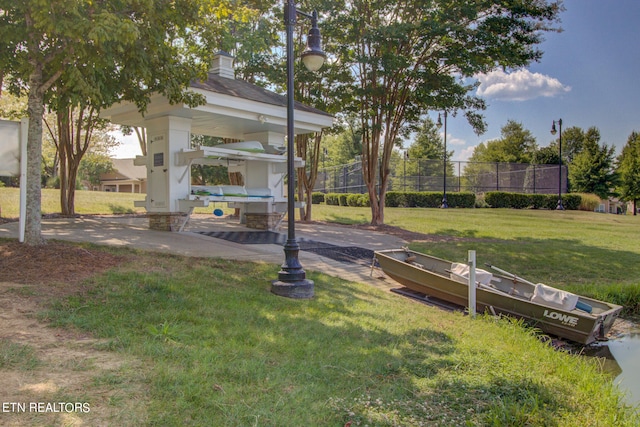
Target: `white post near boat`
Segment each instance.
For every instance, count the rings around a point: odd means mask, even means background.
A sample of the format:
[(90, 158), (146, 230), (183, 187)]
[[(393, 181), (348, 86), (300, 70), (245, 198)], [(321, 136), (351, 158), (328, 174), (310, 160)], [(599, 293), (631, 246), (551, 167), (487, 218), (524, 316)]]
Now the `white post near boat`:
[(476, 315), (476, 254), (475, 250), (469, 250), (468, 253), (469, 277), (468, 295), (469, 307), (469, 315), (474, 319)]

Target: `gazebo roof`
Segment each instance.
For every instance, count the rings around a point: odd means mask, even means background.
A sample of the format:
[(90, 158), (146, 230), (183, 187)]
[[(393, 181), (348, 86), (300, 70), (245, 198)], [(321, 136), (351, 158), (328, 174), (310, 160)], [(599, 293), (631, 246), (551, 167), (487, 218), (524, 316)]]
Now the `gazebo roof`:
[[(250, 83), (234, 79), (231, 70), (231, 77), (225, 77), (225, 73), (229, 73), (229, 69), (221, 66), (217, 72), (210, 72), (206, 81), (193, 81), (189, 90), (204, 95), (206, 102), (203, 106), (190, 107), (184, 104), (172, 104), (161, 94), (153, 95), (144, 116), (140, 114), (134, 103), (122, 102), (104, 110), (100, 116), (110, 119), (112, 123), (132, 126), (145, 127), (145, 120), (166, 116), (174, 116), (192, 119), (191, 129), (192, 133), (212, 136), (243, 139), (245, 135), (264, 132), (286, 134), (287, 105), (286, 97)], [(295, 133), (300, 134), (316, 132), (333, 125), (333, 116), (315, 108), (296, 102), (295, 107)]]
[[(287, 104), (286, 97), (245, 81), (225, 78), (213, 73), (209, 73), (207, 81), (196, 81), (191, 83), (191, 87), (240, 98), (286, 108)], [(303, 111), (331, 117), (330, 114), (315, 108), (306, 105), (296, 101), (295, 106), (296, 111)]]

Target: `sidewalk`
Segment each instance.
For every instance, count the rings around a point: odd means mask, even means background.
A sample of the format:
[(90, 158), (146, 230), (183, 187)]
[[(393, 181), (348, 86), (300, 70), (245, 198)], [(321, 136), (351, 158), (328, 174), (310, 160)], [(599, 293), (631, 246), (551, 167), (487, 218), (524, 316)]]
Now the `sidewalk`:
[[(159, 251), (188, 256), (213, 257), (280, 264), (284, 261), (283, 247), (278, 244), (243, 244), (204, 235), (199, 232), (229, 232), (236, 231), (255, 232), (260, 230), (249, 229), (239, 224), (237, 218), (216, 218), (208, 215), (192, 217), (182, 233), (148, 230), (148, 218), (127, 216), (93, 216), (73, 218), (42, 219), (42, 233), (45, 238), (118, 246), (128, 246), (140, 249)], [(407, 245), (406, 241), (391, 235), (339, 226), (296, 223), (296, 238), (299, 242), (310, 240), (342, 247), (354, 247), (372, 250), (397, 248)], [(302, 249), (299, 253), (300, 262), (306, 271), (313, 270), (352, 281), (367, 283), (386, 290), (400, 286), (388, 278), (379, 270), (374, 270), (372, 276), (370, 264), (341, 262)], [(0, 237), (11, 238), (18, 238), (18, 222), (0, 224)], [(285, 221), (277, 232), (286, 238), (287, 234), (287, 226)]]

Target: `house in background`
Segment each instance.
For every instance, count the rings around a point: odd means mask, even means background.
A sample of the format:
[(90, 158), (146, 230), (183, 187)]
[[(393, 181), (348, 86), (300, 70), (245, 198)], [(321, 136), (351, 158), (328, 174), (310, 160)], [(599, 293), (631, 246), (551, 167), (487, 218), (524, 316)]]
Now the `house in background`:
[(625, 212), (625, 203), (616, 198), (611, 198), (607, 199), (601, 199), (598, 207), (593, 211), (601, 213), (619, 214)]
[(147, 189), (147, 171), (145, 166), (138, 166), (134, 164), (134, 159), (112, 159), (113, 166), (114, 170), (109, 173), (101, 174), (98, 191), (137, 193), (146, 193)]

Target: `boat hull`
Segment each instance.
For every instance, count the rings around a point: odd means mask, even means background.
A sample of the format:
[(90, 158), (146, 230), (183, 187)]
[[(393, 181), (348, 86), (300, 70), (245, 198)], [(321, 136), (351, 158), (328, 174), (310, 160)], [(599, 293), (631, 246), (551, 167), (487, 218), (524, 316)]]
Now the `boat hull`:
[[(489, 286), (477, 286), (476, 291), (477, 311), (489, 311), (523, 319), (533, 326), (547, 333), (585, 345), (605, 338), (621, 310), (621, 306), (581, 296), (577, 297), (581, 305), (590, 307), (591, 313), (578, 309), (564, 310), (560, 308), (531, 301), (536, 285), (497, 274), (493, 276)], [(414, 291), (429, 295), (462, 306), (468, 306), (468, 282), (451, 275), (454, 263), (414, 251), (403, 249), (375, 251), (375, 257), (384, 273), (402, 285)]]

